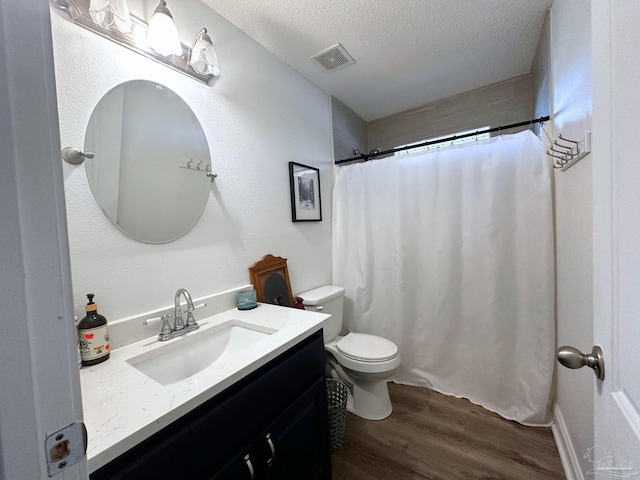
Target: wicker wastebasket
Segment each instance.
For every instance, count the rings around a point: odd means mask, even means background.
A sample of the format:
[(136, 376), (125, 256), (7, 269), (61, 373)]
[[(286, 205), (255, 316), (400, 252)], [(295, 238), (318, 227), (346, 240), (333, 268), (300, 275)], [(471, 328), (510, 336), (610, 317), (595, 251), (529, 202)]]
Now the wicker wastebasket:
[(328, 414), (330, 430), (330, 443), (331, 451), (335, 451), (342, 447), (344, 443), (344, 437), (346, 413), (347, 409), (348, 389), (346, 385), (339, 381), (331, 379), (326, 379), (327, 392)]

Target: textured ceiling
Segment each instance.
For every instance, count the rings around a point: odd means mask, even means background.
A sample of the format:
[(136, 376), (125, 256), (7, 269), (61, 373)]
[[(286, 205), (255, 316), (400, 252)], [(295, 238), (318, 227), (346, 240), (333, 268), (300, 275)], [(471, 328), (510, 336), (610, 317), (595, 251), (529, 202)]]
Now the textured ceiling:
[[(328, 94), (335, 96), (366, 120), (372, 120), (517, 76), (530, 73), (546, 10), (551, 7), (551, 0), (215, 0), (202, 1), (295, 69)], [(339, 42), (357, 62), (353, 65), (327, 72), (309, 57)]]

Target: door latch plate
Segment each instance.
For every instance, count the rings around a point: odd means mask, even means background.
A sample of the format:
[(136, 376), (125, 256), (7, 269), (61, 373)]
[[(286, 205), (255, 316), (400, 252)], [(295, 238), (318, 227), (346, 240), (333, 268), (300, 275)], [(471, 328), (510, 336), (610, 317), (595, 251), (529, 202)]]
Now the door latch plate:
[(45, 456), (47, 460), (48, 474), (50, 478), (65, 469), (79, 462), (86, 455), (87, 443), (87, 433), (85, 425), (81, 422), (76, 422), (64, 428), (47, 436), (45, 442)]

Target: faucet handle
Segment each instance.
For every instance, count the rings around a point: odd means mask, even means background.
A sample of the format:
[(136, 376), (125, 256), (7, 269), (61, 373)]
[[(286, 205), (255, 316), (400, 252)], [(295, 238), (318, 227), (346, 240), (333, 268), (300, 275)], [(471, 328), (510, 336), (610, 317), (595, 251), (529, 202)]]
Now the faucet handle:
[(192, 327), (190, 326), (196, 325), (196, 321), (193, 315), (193, 311), (190, 309), (189, 308), (187, 315), (187, 321), (185, 326), (188, 327)]
[(163, 314), (161, 317), (162, 323), (161, 334), (167, 334), (171, 333), (173, 329), (172, 328), (170, 323), (170, 319), (172, 315), (171, 313), (166, 313), (168, 314)]

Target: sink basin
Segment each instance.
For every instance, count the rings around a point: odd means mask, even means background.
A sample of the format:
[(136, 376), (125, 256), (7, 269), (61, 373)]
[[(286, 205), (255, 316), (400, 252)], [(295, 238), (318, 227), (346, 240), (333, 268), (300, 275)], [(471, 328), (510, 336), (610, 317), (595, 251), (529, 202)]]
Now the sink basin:
[(231, 320), (204, 330), (198, 330), (184, 336), (175, 338), (160, 346), (154, 343), (155, 349), (126, 360), (129, 364), (147, 376), (161, 384), (168, 385), (188, 378), (216, 363), (228, 360), (231, 356), (260, 341), (267, 338), (278, 330), (261, 327), (236, 320)]

